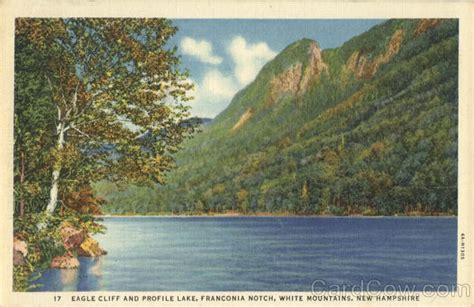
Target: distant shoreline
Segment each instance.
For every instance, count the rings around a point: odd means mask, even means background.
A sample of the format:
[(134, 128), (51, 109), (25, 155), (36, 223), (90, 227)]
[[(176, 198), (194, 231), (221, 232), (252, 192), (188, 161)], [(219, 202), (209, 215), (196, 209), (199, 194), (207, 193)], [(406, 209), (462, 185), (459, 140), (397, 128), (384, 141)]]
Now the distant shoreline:
[(95, 216), (98, 218), (115, 218), (130, 217), (137, 218), (152, 217), (175, 218), (184, 218), (197, 217), (208, 218), (217, 217), (221, 218), (232, 217), (287, 217), (310, 218), (448, 218), (459, 217), (456, 215), (443, 214), (433, 215), (307, 215), (285, 214), (228, 214), (223, 213), (219, 214), (123, 214), (101, 215)]

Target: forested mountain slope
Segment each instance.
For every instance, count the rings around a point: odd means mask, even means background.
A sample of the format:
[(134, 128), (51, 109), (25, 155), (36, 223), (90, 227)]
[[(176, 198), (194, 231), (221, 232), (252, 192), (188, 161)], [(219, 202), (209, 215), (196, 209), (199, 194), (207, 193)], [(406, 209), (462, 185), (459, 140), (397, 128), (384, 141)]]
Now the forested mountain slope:
[(457, 20), (390, 20), (350, 40), (339, 48), (321, 50), (315, 40), (303, 39), (290, 45), (264, 67), (253, 82), (236, 94), (229, 106), (198, 134), (183, 145), (184, 149), (177, 154), (178, 167), (169, 174), (166, 185), (154, 188), (129, 187), (123, 191), (104, 181), (96, 185), (96, 190), (110, 202), (104, 209), (110, 213), (204, 213), (235, 211), (245, 213), (264, 212), (306, 214), (422, 214), (457, 213), (458, 25)]

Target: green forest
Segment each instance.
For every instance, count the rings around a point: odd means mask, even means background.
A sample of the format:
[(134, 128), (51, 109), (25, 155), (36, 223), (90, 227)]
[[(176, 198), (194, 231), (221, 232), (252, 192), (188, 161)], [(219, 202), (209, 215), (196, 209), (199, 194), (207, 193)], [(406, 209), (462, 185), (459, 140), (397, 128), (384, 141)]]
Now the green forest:
[(254, 81), (236, 94), (227, 108), (209, 123), (203, 124), (193, 138), (184, 141), (175, 156), (177, 167), (163, 177), (167, 185), (120, 185), (105, 179), (94, 182), (93, 189), (107, 201), (102, 207), (105, 214), (210, 214), (229, 213), (252, 214), (349, 215), (457, 215), (458, 97), (458, 21), (451, 19), (395, 20), (387, 21), (348, 41), (338, 48), (320, 50), (317, 41), (305, 39), (294, 42), (263, 67)]

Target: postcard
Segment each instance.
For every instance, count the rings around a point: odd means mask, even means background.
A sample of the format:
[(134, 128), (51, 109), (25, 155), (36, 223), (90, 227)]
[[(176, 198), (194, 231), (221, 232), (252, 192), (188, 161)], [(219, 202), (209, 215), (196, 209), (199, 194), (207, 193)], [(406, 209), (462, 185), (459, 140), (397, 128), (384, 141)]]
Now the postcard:
[(1, 159), (2, 233), (0, 306), (250, 306), (371, 305), (473, 305), (472, 295), (472, 177), (472, 63), (473, 45), (472, 4), (460, 2), (350, 2), (338, 3), (261, 1), (255, 2), (180, 1), (176, 2), (126, 1), (1, 1)]

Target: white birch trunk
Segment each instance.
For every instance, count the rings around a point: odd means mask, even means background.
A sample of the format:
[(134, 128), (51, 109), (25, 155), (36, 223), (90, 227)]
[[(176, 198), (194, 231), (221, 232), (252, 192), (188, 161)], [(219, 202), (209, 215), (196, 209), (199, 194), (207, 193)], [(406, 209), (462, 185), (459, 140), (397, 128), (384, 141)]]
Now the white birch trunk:
[[(54, 167), (52, 174), (52, 182), (50, 192), (50, 199), (46, 211), (49, 213), (53, 213), (57, 205), (59, 184), (58, 185), (61, 169), (61, 165), (59, 164)], [(62, 150), (64, 146), (64, 138), (65, 128), (63, 123), (59, 123), (57, 127), (58, 135), (57, 147), (58, 151)]]

